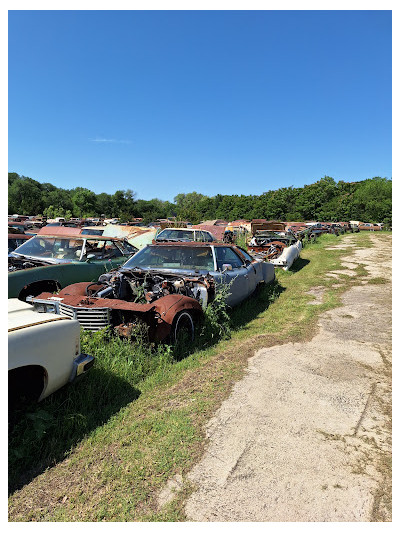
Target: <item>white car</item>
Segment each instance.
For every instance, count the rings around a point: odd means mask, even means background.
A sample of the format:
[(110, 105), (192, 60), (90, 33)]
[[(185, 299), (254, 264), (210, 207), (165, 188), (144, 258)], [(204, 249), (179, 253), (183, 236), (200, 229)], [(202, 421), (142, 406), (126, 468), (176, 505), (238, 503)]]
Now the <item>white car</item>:
[(40, 401), (67, 383), (72, 381), (78, 376), (86, 372), (93, 364), (95, 360), (92, 356), (80, 353), (80, 325), (78, 321), (65, 316), (37, 312), (32, 305), (13, 298), (8, 300), (8, 363), (9, 397), (11, 401), (23, 396), (28, 399)]
[(212, 234), (208, 231), (198, 229), (184, 228), (166, 228), (161, 231), (157, 235), (155, 239), (156, 242), (215, 242), (216, 240)]

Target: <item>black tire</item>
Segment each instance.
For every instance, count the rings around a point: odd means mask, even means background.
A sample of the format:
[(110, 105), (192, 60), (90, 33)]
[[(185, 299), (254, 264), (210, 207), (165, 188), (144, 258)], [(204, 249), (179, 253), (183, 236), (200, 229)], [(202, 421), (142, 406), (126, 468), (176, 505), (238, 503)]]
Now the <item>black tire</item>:
[(193, 317), (190, 312), (186, 311), (181, 311), (174, 319), (171, 330), (171, 340), (174, 345), (181, 341), (185, 340), (193, 343), (195, 334), (195, 325)]

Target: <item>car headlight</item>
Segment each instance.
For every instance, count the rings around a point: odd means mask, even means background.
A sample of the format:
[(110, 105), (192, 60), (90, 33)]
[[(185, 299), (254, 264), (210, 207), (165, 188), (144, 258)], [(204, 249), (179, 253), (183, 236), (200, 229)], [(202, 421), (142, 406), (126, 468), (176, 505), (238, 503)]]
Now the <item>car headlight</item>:
[(34, 304), (34, 308), (37, 312), (42, 313), (57, 313), (57, 310), (55, 305), (51, 303), (47, 304), (48, 303), (36, 302)]

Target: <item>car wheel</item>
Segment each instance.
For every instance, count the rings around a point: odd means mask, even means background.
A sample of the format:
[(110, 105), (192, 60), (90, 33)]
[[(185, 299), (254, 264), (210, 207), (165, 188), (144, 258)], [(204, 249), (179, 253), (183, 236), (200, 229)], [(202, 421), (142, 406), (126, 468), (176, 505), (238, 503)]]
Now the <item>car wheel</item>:
[(194, 321), (192, 315), (187, 311), (181, 311), (175, 318), (173, 322), (172, 329), (171, 337), (174, 344), (176, 344), (181, 341), (189, 341), (193, 342), (194, 339), (195, 329)]

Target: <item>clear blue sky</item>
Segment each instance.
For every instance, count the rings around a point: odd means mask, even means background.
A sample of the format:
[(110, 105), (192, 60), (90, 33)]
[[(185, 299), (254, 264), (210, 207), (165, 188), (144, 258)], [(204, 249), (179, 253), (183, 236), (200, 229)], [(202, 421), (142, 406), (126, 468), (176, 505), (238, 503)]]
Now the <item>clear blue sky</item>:
[(355, 181), (375, 176), (392, 177), (391, 154), (391, 11), (9, 11), (9, 171), (66, 188), (84, 186), (98, 193), (130, 188), (142, 199), (158, 198), (171, 201), (178, 193), (195, 191), (211, 196), (217, 194), (255, 194), (285, 186), (302, 186), (328, 175), (338, 180)]

